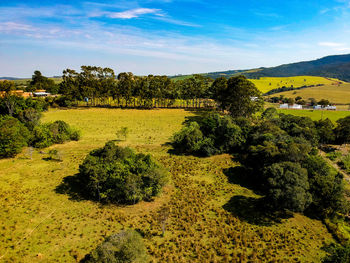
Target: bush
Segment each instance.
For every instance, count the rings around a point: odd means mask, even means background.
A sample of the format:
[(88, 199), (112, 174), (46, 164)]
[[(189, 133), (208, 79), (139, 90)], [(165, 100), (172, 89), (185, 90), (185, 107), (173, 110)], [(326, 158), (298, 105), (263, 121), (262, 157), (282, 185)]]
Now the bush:
[(348, 173), (350, 173), (350, 154), (347, 155), (342, 158), (341, 159), (338, 163), (340, 167), (346, 171)]
[(174, 135), (173, 138), (172, 144), (175, 150), (180, 153), (191, 154), (203, 156), (209, 156), (222, 153), (229, 153), (239, 149), (241, 145), (245, 142), (245, 138), (242, 129), (235, 123), (234, 119), (229, 116), (222, 117), (218, 114), (211, 114), (197, 121), (188, 122), (182, 130)]
[(106, 143), (104, 147), (93, 151), (85, 158), (84, 162), (80, 165), (79, 170), (78, 179), (85, 195), (90, 198), (103, 202), (122, 203), (135, 203), (142, 200), (151, 200), (151, 198), (159, 193), (166, 182), (166, 173), (160, 166), (153, 161), (150, 155), (140, 154), (136, 154), (131, 148), (124, 148), (117, 146), (111, 141)]
[(346, 263), (350, 262), (350, 245), (343, 246), (337, 245), (332, 245), (334, 246), (330, 246), (325, 250), (330, 254), (321, 261), (324, 263)]
[(270, 205), (275, 209), (287, 209), (291, 211), (298, 212), (302, 212), (308, 207), (311, 202), (311, 195), (308, 190), (309, 190), (309, 185), (308, 181), (307, 170), (301, 167), (299, 163), (285, 162), (280, 163), (276, 163), (270, 166), (265, 168), (264, 175), (266, 183), (265, 187), (266, 189), (266, 198)]
[(68, 124), (63, 121), (59, 120), (52, 123), (34, 126), (36, 127), (33, 130), (33, 138), (31, 144), (32, 145), (37, 148), (45, 148), (50, 146), (54, 144), (61, 144), (68, 141), (72, 140), (76, 141), (80, 139), (80, 132), (71, 128)]
[(125, 263), (123, 262), (132, 263), (146, 263), (148, 258), (145, 246), (142, 239), (141, 235), (135, 231), (131, 230), (124, 230), (120, 232), (109, 237), (101, 244), (89, 255), (86, 258), (83, 262), (90, 263)]
[(196, 122), (190, 122), (186, 127), (182, 128), (182, 130), (177, 133), (174, 134), (172, 142), (173, 147), (179, 152), (189, 154), (196, 154), (200, 149), (202, 144), (203, 136), (202, 132), (201, 132), (199, 124)]
[(339, 144), (346, 144), (350, 142), (350, 116), (347, 116), (347, 117), (337, 120), (337, 126), (335, 130), (336, 138), (336, 139)]
[(1, 118), (0, 119), (0, 157), (13, 157), (20, 152), (24, 146), (27, 146), (30, 136), (28, 129), (18, 120), (12, 117), (6, 116)]
[(309, 183), (313, 201), (309, 208), (309, 214), (318, 217), (328, 217), (334, 215), (338, 212), (345, 213), (347, 209), (346, 205), (347, 203), (344, 197), (344, 191), (343, 176), (339, 173), (324, 160), (321, 156), (316, 155), (314, 156), (310, 156), (303, 162), (302, 166), (308, 170)]
[(342, 153), (339, 151), (332, 151), (326, 154), (326, 156), (327, 158), (333, 161), (335, 161), (341, 157), (342, 157)]

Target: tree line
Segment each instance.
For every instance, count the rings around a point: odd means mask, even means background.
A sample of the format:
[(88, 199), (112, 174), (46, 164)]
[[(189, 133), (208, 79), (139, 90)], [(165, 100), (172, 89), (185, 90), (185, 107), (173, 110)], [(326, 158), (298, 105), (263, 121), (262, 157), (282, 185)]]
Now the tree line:
[(122, 107), (140, 107), (144, 108), (163, 107), (171, 107), (177, 98), (183, 100), (182, 107), (200, 107), (204, 105), (201, 99), (207, 99), (212, 97), (210, 88), (213, 80), (207, 77), (200, 75), (195, 75), (187, 79), (175, 81), (166, 76), (151, 75), (145, 76), (137, 76), (129, 72), (120, 73), (116, 76), (112, 69), (92, 66), (82, 66), (80, 72), (71, 69), (67, 69), (63, 71), (62, 81), (59, 86), (59, 93), (65, 96), (69, 100), (76, 100), (81, 101), (88, 98), (91, 105), (95, 105), (97, 102), (107, 105), (111, 103), (111, 97), (116, 105)]

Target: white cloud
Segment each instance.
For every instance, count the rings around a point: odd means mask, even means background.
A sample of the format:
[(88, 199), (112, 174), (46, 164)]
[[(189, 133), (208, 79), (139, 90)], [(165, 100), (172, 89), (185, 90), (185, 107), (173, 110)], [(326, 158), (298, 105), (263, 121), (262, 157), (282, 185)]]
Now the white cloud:
[(2, 22), (4, 23), (0, 23), (0, 31), (10, 32), (13, 31), (36, 31), (36, 29), (30, 25), (26, 24), (11, 22)]
[(159, 16), (163, 16), (160, 9), (142, 8), (135, 8), (137, 9), (133, 9), (121, 12), (113, 12), (107, 13), (107, 16), (111, 18), (127, 19), (136, 18), (142, 15), (149, 14), (153, 14)]
[(319, 46), (330, 47), (340, 47), (344, 46), (344, 43), (330, 42), (319, 42), (318, 44)]

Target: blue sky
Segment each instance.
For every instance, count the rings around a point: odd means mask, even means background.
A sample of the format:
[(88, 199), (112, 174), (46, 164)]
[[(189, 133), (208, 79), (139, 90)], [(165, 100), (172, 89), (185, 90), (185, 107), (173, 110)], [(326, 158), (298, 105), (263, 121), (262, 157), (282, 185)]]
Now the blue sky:
[(129, 71), (138, 74), (179, 74), (251, 68), (263, 66), (270, 66), (318, 58), (326, 55), (350, 53), (350, 0), (291, 0), (287, 1), (265, 0), (224, 0), (220, 1), (198, 0), (166, 0), (102, 1), (95, 0), (79, 1), (0, 0), (0, 76), (30, 77), (36, 68), (46, 76), (60, 75), (65, 68), (79, 69), (81, 65), (94, 65), (113, 68), (117, 72)]

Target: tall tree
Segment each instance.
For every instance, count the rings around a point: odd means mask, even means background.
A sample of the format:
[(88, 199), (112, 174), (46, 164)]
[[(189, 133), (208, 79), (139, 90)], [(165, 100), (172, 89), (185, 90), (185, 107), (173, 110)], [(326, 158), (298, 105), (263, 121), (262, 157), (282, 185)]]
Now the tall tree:
[(221, 78), (221, 82), (216, 84), (217, 86), (216, 92), (215, 96), (220, 105), (223, 110), (227, 110), (233, 117), (249, 117), (258, 111), (262, 110), (264, 102), (262, 97), (262, 93), (257, 89), (255, 85), (243, 76), (239, 76), (235, 77), (231, 77), (227, 82), (227, 86)]

